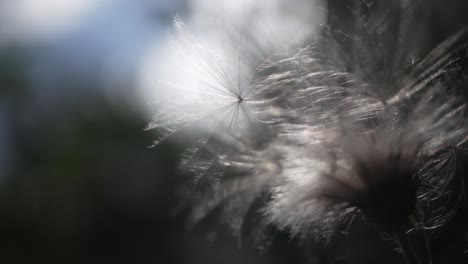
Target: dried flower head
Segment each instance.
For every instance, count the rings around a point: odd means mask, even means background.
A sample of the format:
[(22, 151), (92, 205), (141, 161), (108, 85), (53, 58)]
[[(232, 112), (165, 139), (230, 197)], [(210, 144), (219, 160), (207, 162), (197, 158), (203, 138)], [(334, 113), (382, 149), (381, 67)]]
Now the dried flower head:
[[(345, 222), (356, 216), (361, 216), (383, 233), (389, 234), (399, 241), (403, 235), (417, 230), (422, 231), (426, 242), (429, 232), (447, 223), (459, 208), (463, 198), (462, 191), (458, 189), (457, 154), (468, 139), (466, 103), (459, 93), (459, 86), (464, 77), (457, 61), (464, 54), (463, 31), (451, 37), (420, 59), (410, 32), (413, 8), (406, 1), (390, 4), (380, 1), (357, 1), (357, 5), (350, 9), (350, 22), (343, 27), (330, 11), (329, 20), (317, 37), (305, 43), (295, 43), (261, 60), (247, 79), (235, 81), (199, 45), (194, 50), (202, 55), (198, 65), (218, 82), (218, 86), (208, 85), (212, 90), (201, 90), (200, 95), (226, 97), (222, 105), (204, 104), (198, 108), (180, 108), (175, 112), (160, 112), (155, 121), (156, 126), (172, 131), (173, 125), (188, 120), (215, 120), (197, 146), (187, 151), (183, 165), (196, 176), (192, 222), (197, 222), (216, 210), (222, 210), (229, 225), (240, 235), (248, 231), (259, 234), (268, 225), (288, 232), (294, 237), (328, 240)], [(184, 30), (185, 38), (192, 38), (180, 20), (176, 20), (176, 25)], [(400, 19), (395, 20), (390, 17), (396, 14)], [(417, 257), (410, 257), (410, 261), (417, 261)]]

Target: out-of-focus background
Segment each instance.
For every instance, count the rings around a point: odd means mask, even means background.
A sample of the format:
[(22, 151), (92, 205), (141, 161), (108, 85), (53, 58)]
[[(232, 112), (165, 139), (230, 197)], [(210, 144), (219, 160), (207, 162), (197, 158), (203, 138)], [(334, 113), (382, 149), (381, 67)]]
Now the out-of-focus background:
[[(204, 17), (191, 15), (197, 7), (196, 2), (204, 2), (205, 6), (216, 5), (217, 1), (159, 0), (1, 0), (0, 5), (0, 261), (7, 263), (147, 263), (306, 263), (320, 263), (317, 257), (311, 257), (295, 249), (294, 241), (283, 238), (268, 253), (260, 254), (256, 248), (238, 246), (237, 241), (226, 233), (216, 237), (208, 232), (191, 231), (184, 228), (184, 219), (172, 213), (177, 204), (176, 194), (178, 182), (177, 160), (180, 153), (178, 146), (168, 143), (149, 149), (155, 136), (152, 131), (143, 131), (151, 119), (151, 105), (153, 91), (142, 78), (146, 80), (153, 69), (148, 67), (158, 63), (158, 50), (163, 50), (171, 33), (174, 16), (189, 17), (195, 21)], [(437, 43), (466, 24), (467, 5), (461, 1), (428, 1), (426, 13), (421, 13), (421, 24), (430, 39), (429, 43)], [(372, 242), (380, 239), (367, 230), (366, 241), (352, 244), (353, 254), (345, 250), (351, 243), (321, 250), (323, 255), (339, 253), (335, 259), (338, 263), (375, 263), (384, 256), (388, 264), (400, 258), (391, 251), (391, 247)], [(307, 17), (308, 12), (305, 8), (299, 16)]]

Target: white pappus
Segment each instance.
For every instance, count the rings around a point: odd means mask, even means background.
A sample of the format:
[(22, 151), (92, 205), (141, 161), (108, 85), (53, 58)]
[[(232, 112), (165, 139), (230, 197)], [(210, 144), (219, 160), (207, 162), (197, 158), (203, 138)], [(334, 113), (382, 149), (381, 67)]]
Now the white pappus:
[[(464, 45), (465, 31), (460, 31), (428, 52), (418, 50), (418, 42), (411, 34), (414, 6), (405, 1), (347, 1), (353, 3), (347, 9), (348, 21), (340, 18), (330, 5), (328, 18), (317, 35), (307, 35), (297, 40), (270, 48), (273, 52), (267, 52), (252, 59), (254, 38), (241, 26), (235, 39), (237, 55), (231, 65), (204, 47), (178, 18), (175, 23), (180, 35), (175, 42), (196, 62), (193, 67), (209, 78), (202, 84), (168, 84), (186, 91), (183, 99), (173, 98), (171, 103), (162, 105), (150, 127), (165, 131), (161, 134), (163, 138), (180, 129), (190, 130), (203, 123), (198, 141), (185, 152), (182, 166), (195, 176), (191, 196), (194, 201), (191, 223), (196, 223), (214, 211), (222, 211), (223, 219), (240, 235), (247, 233), (260, 234), (268, 226), (287, 232), (293, 237), (327, 241), (346, 223), (357, 216), (362, 217), (377, 230), (398, 242), (408, 263), (429, 263), (431, 258), (428, 244), (425, 252), (409, 253), (411, 241), (405, 236), (418, 231), (422, 241), (429, 243), (431, 234), (449, 221), (461, 207), (464, 197), (462, 188), (463, 176), (457, 171), (459, 166), (458, 152), (462, 151), (468, 139), (467, 105), (460, 86), (466, 80), (460, 62), (466, 54)], [(243, 51), (253, 60), (244, 59)]]

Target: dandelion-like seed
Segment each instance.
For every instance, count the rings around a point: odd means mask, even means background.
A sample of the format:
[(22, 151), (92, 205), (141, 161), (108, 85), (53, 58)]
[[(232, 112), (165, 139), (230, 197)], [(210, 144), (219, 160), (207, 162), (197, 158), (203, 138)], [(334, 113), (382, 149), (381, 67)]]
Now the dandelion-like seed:
[[(346, 29), (337, 25), (332, 12), (321, 34), (309, 43), (297, 43), (264, 58), (255, 67), (247, 68), (254, 71), (247, 78), (241, 77), (241, 55), (237, 61), (237, 80), (232, 78), (232, 69), (224, 68), (199, 45), (185, 51), (200, 55), (198, 67), (215, 82), (196, 92), (208, 101), (200, 100), (188, 107), (177, 105), (175, 110), (163, 110), (156, 117), (153, 127), (172, 132), (197, 120), (210, 119), (201, 144), (187, 151), (183, 166), (195, 175), (196, 185), (202, 187), (191, 196), (195, 201), (192, 217), (193, 224), (221, 208), (226, 220), (240, 237), (247, 232), (259, 235), (270, 226), (299, 238), (327, 241), (346, 223), (351, 223), (355, 217), (361, 217), (383, 235), (394, 239), (401, 248), (408, 263), (431, 263), (430, 236), (453, 218), (464, 200), (463, 179), (458, 170), (460, 154), (468, 140), (465, 99), (459, 95), (459, 86), (464, 77), (457, 62), (464, 53), (464, 31), (457, 33), (431, 51), (422, 59), (418, 59), (410, 32), (412, 6), (405, 1), (386, 5), (383, 1), (357, 1), (357, 5), (350, 9), (353, 24)], [(416, 232), (420, 243), (425, 244), (425, 252), (414, 252), (409, 236)], [(182, 30), (183, 42), (197, 43), (179, 19), (175, 25)], [(395, 22), (388, 17), (396, 13), (401, 19)]]
[[(210, 136), (221, 136), (226, 133), (235, 133), (246, 128), (240, 123), (248, 117), (246, 107), (244, 103), (247, 99), (248, 94), (242, 82), (244, 77), (241, 72), (241, 62), (240, 57), (237, 62), (236, 74), (232, 74), (232, 68), (224, 64), (221, 58), (217, 57), (194, 36), (180, 19), (176, 17), (175, 26), (177, 31), (176, 46), (184, 63), (191, 64), (190, 71), (184, 73), (192, 76), (188, 84), (182, 84), (160, 80), (161, 84), (169, 87), (176, 92), (169, 95), (170, 104), (161, 104), (162, 108), (147, 129), (159, 129), (160, 138), (155, 141), (155, 146), (178, 130), (187, 127), (204, 130)], [(219, 133), (222, 129), (223, 133)]]

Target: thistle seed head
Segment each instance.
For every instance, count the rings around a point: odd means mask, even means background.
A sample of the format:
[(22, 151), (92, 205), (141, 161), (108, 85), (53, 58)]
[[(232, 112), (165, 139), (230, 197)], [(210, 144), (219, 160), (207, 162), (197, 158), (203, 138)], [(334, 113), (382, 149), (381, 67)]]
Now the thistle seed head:
[[(380, 1), (364, 1), (365, 12), (352, 13), (353, 26), (335, 28), (337, 20), (332, 20), (313, 41), (293, 43), (262, 59), (255, 66), (249, 65), (250, 75), (237, 70), (232, 78), (231, 70), (243, 66), (240, 54), (234, 67), (226, 67), (199, 44), (180, 20), (175, 21), (184, 36), (181, 42), (192, 44), (188, 51), (196, 55), (200, 67), (211, 79), (197, 95), (196, 99), (213, 97), (213, 101), (205, 100), (195, 101), (195, 107), (180, 106), (174, 111), (165, 111), (157, 116), (154, 127), (164, 130), (163, 137), (200, 120), (204, 123), (204, 136), (186, 152), (183, 166), (194, 175), (195, 182), (189, 196), (194, 200), (192, 223), (196, 223), (216, 211), (239, 235), (247, 223), (256, 223), (255, 234), (269, 226), (290, 233), (291, 237), (312, 238), (327, 241), (351, 217), (360, 215), (388, 234), (398, 229), (404, 234), (414, 229), (434, 230), (448, 222), (460, 205), (452, 187), (458, 175), (454, 148), (465, 142), (468, 134), (467, 110), (465, 101), (457, 95), (458, 86), (466, 77), (456, 64), (458, 53), (464, 46), (461, 41), (466, 32), (462, 31), (449, 38), (420, 60), (414, 54), (415, 45), (411, 33), (413, 11), (405, 0), (391, 5), (369, 4)], [(388, 14), (398, 14), (399, 21), (388, 22)], [(184, 87), (184, 91), (193, 91), (192, 87)], [(387, 13), (383, 8), (393, 8)], [(240, 38), (244, 44), (249, 40)]]

